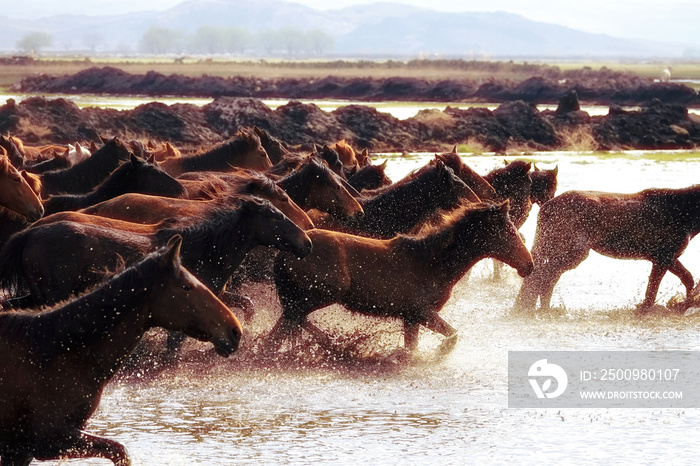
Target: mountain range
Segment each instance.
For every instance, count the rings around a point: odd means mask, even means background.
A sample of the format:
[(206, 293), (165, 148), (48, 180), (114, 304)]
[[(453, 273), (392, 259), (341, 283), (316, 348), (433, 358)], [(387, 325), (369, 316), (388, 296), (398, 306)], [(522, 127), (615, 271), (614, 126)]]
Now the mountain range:
[(169, 28), (193, 34), (200, 26), (239, 26), (254, 32), (292, 27), (304, 30), (321, 29), (334, 38), (333, 55), (337, 57), (413, 58), (419, 55), (468, 58), (570, 57), (607, 58), (632, 57), (680, 57), (690, 49), (686, 46), (672, 43), (617, 38), (602, 34), (593, 34), (557, 25), (532, 21), (521, 16), (505, 12), (451, 13), (393, 3), (377, 3), (334, 10), (316, 10), (297, 3), (279, 0), (189, 0), (162, 11), (145, 11), (115, 15), (86, 15), (74, 14), (56, 15), (35, 19), (19, 19), (0, 16), (3, 26), (0, 30), (0, 53), (13, 53), (19, 40), (30, 32), (40, 31), (50, 34), (53, 39), (52, 46), (46, 50), (63, 51), (94, 49), (101, 52), (135, 52), (139, 41), (149, 27)]

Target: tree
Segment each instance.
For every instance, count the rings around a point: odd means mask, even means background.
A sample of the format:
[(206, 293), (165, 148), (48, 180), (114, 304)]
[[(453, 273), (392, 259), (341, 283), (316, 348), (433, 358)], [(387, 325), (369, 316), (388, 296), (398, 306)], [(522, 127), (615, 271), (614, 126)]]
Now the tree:
[(183, 34), (176, 30), (166, 28), (150, 27), (144, 34), (139, 41), (139, 48), (143, 53), (164, 54), (174, 52), (178, 53), (182, 51), (183, 39)]
[(39, 53), (41, 49), (52, 45), (52, 36), (43, 32), (36, 31), (28, 33), (16, 43), (17, 48), (22, 52), (28, 54)]
[(92, 33), (87, 33), (82, 36), (82, 41), (84, 45), (90, 49), (90, 51), (94, 53), (97, 47), (103, 42), (103, 38), (101, 34), (97, 32), (90, 32)]
[(308, 44), (311, 49), (310, 51), (320, 55), (332, 50), (335, 44), (334, 37), (320, 29), (315, 29), (308, 32), (307, 33)]

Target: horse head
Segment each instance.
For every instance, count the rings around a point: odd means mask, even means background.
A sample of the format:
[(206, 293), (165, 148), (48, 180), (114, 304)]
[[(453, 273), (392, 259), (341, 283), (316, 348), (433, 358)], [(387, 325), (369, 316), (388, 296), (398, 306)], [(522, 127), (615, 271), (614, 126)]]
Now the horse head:
[(246, 226), (250, 228), (258, 243), (262, 245), (273, 246), (281, 250), (291, 252), (301, 258), (309, 254), (312, 248), (311, 240), (302, 229), (269, 202), (253, 198), (248, 198), (241, 201), (241, 208), (246, 219)]
[(31, 222), (38, 220), (44, 215), (44, 209), (40, 197), (28, 182), (24, 171), (20, 172), (12, 165), (7, 157), (0, 157), (0, 205), (1, 205), (24, 217)]
[(177, 235), (170, 240), (161, 253), (158, 265), (159, 269), (169, 273), (163, 273), (161, 282), (152, 287), (160, 291), (152, 294), (150, 306), (152, 325), (162, 327), (172, 331), (182, 331), (192, 337), (213, 343), (218, 354), (227, 356), (236, 351), (240, 343), (242, 332), (241, 324), (231, 310), (191, 273), (181, 265), (180, 252), (183, 238)]

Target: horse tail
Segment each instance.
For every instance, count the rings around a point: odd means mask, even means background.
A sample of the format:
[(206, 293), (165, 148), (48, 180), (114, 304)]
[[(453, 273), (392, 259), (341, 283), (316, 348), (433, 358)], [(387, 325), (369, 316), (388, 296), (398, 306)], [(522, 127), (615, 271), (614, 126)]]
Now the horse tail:
[(19, 232), (11, 237), (5, 244), (0, 251), (0, 289), (7, 291), (10, 295), (15, 296), (23, 289), (27, 287), (28, 285), (22, 266), (22, 259), (25, 247), (29, 241), (31, 236), (25, 232)]

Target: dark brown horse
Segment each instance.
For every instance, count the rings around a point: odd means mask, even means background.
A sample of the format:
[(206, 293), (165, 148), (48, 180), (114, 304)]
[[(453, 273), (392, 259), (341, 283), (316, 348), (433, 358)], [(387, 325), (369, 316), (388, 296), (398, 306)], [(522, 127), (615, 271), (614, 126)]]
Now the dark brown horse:
[(272, 164), (265, 150), (262, 146), (259, 137), (251, 130), (243, 129), (235, 136), (226, 142), (201, 153), (190, 156), (168, 159), (160, 165), (165, 171), (175, 177), (187, 172), (198, 171), (219, 171), (223, 172), (230, 171), (236, 168), (248, 168), (259, 171), (264, 171), (270, 168)]
[(530, 193), (532, 181), (530, 173), (533, 164), (520, 160), (516, 160), (509, 163), (504, 167), (498, 168), (488, 173), (484, 178), (495, 190), (495, 196), (494, 201), (510, 200), (511, 208), (510, 212), (511, 218), (518, 229), (524, 224), (532, 207), (532, 203), (530, 199)]
[[(178, 218), (201, 215), (207, 210), (228, 205), (236, 201), (240, 196), (249, 196), (258, 197), (269, 201), (291, 220), (304, 230), (313, 228), (314, 224), (306, 213), (288, 196), (286, 192), (269, 179), (260, 174), (235, 180), (218, 178), (223, 185), (210, 201), (183, 199), (137, 194), (126, 194), (81, 210), (80, 212), (138, 223), (157, 223), (169, 217), (174, 217)], [(225, 178), (231, 176), (226, 174)]]
[[(150, 233), (133, 232), (128, 229), (107, 228), (89, 223), (62, 221), (28, 228), (12, 237), (0, 252), (0, 286), (15, 295), (21, 289), (29, 289), (30, 294), (21, 304), (31, 303), (35, 305), (52, 304), (97, 284), (124, 264), (130, 264), (167, 242), (172, 236), (179, 235), (184, 238), (182, 257), (186, 266), (213, 291), (218, 294), (224, 289), (227, 281), (249, 251), (257, 245), (269, 245), (302, 256), (312, 250), (308, 235), (268, 202), (244, 197), (227, 208), (213, 209), (201, 218), (179, 220), (176, 224)], [(135, 224), (136, 230), (141, 232), (143, 225)]]
[(45, 172), (40, 175), (41, 185), (41, 195), (43, 199), (55, 194), (80, 194), (90, 192), (121, 164), (129, 160), (132, 153), (129, 147), (117, 138), (110, 139), (98, 150), (87, 159), (67, 169)]
[(360, 201), (364, 212), (363, 216), (346, 219), (337, 219), (327, 216), (311, 217), (317, 227), (377, 238), (390, 238), (398, 234), (410, 232), (434, 214), (436, 210), (454, 208), (463, 200), (478, 202), (478, 198), (474, 193), (462, 180), (455, 176), (454, 172), (441, 161), (438, 161), (427, 165), (390, 186), (376, 190), (364, 192)]
[(258, 136), (260, 138), (261, 144), (265, 150), (273, 165), (276, 165), (285, 159), (293, 155), (293, 153), (287, 148), (283, 142), (269, 134), (269, 132), (256, 126), (252, 129)]
[(363, 210), (360, 204), (346, 187), (342, 180), (316, 157), (312, 156), (306, 158), (302, 164), (276, 183), (284, 190), (292, 200), (304, 210), (315, 209), (329, 214), (334, 217), (353, 218), (360, 216)]
[(548, 309), (555, 284), (563, 273), (576, 267), (587, 257), (591, 249), (609, 257), (627, 259), (642, 259), (651, 261), (652, 268), (644, 300), (640, 306), (643, 311), (654, 305), (660, 283), (667, 271), (678, 276), (690, 297), (694, 283), (692, 275), (680, 262), (679, 258), (693, 236), (700, 232), (700, 184), (688, 188), (678, 189), (650, 189), (632, 194), (572, 191), (561, 194), (543, 205), (539, 214), (536, 234), (532, 252), (535, 265), (534, 273), (524, 280), (515, 307), (524, 310), (534, 310), (539, 297), (542, 309)]
[(368, 164), (360, 168), (348, 178), (348, 184), (358, 191), (378, 189), (386, 186), (390, 186), (393, 182), (385, 173), (387, 163), (386, 159), (383, 163), (375, 165), (372, 164)]
[(453, 151), (436, 155), (434, 160), (443, 162), (446, 166), (450, 167), (459, 178), (482, 200), (494, 200), (498, 198), (494, 189), (488, 181), (463, 162), (461, 157), (458, 154), (455, 145)]
[(213, 293), (182, 266), (179, 257), (181, 239), (176, 237), (164, 250), (153, 253), (93, 291), (53, 309), (40, 312), (0, 312), (0, 435), (0, 458), (3, 465), (26, 465), (33, 459), (83, 458), (96, 457), (110, 459), (115, 465), (129, 465), (129, 459), (124, 446), (115, 441), (84, 432), (87, 421), (97, 408), (105, 386), (136, 347), (146, 330), (152, 327), (181, 331), (201, 340), (211, 341), (219, 355), (227, 356), (237, 350), (243, 329), (234, 315)]
[(185, 189), (180, 182), (165, 172), (155, 163), (150, 163), (139, 158), (132, 154), (129, 161), (124, 163), (116, 169), (90, 193), (80, 194), (53, 195), (44, 201), (45, 215), (66, 210), (76, 210), (93, 205), (129, 192), (172, 197), (178, 197), (185, 194)]
[(558, 184), (557, 175), (558, 177), (558, 167), (547, 170), (542, 170), (533, 165), (533, 171), (529, 172), (532, 182), (530, 190), (530, 199), (532, 204), (537, 204), (541, 206), (548, 201), (555, 197)]
[(454, 285), (476, 262), (486, 257), (495, 257), (516, 268), (523, 277), (532, 271), (532, 259), (508, 215), (508, 202), (498, 205), (490, 203), (471, 204), (451, 214), (440, 225), (429, 228), (418, 236), (397, 236), (388, 240), (373, 239), (318, 229), (308, 232), (314, 244), (313, 252), (301, 260), (283, 252), (275, 262), (275, 281), (283, 308), (283, 314), (272, 333), (272, 342), (279, 342), (282, 337), (297, 333), (304, 327), (318, 333), (305, 319), (310, 313), (334, 303), (341, 303), (349, 310), (370, 315), (398, 317), (404, 321), (406, 347), (410, 350), (415, 349), (420, 324), (453, 340), (458, 332), (437, 314), (449, 298)]

